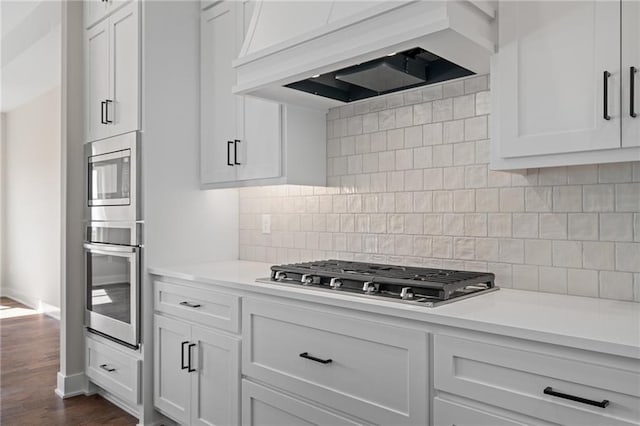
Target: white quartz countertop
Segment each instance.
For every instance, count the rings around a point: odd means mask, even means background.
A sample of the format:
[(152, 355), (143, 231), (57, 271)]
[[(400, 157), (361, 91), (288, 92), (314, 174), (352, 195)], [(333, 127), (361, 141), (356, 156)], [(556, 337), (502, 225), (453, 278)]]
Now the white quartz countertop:
[(244, 261), (226, 261), (200, 264), (148, 268), (151, 274), (273, 295), (388, 315), (437, 324), (521, 338), (640, 359), (640, 303), (504, 289), (433, 308), (351, 296), (338, 293), (256, 282), (257, 278), (270, 277), (270, 264)]

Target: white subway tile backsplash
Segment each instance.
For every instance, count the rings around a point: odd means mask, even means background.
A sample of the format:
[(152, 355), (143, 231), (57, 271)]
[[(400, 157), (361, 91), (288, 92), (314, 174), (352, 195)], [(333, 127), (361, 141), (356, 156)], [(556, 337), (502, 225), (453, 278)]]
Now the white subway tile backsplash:
[(471, 95), (460, 96), (453, 99), (453, 118), (458, 119), (472, 117), (475, 115), (475, 95), (471, 94)]
[(568, 215), (568, 238), (572, 240), (598, 240), (599, 236), (598, 219), (598, 215), (593, 213), (576, 213)]
[(615, 269), (619, 271), (640, 272), (640, 243), (615, 243)]
[(599, 282), (598, 271), (581, 269), (568, 269), (568, 293), (572, 295), (592, 297), (599, 297)]
[(568, 292), (567, 274), (567, 269), (563, 268), (547, 267), (539, 267), (539, 290), (542, 291), (554, 293), (565, 294)]
[(631, 163), (612, 163), (610, 164), (602, 164), (598, 166), (599, 178), (599, 183), (618, 183), (627, 182), (631, 181), (632, 177), (632, 167)]
[(561, 214), (551, 213), (549, 214), (540, 214), (539, 219), (540, 219), (539, 236), (544, 239), (567, 239), (567, 214)]
[[(491, 96), (486, 75), (375, 98), (332, 109), (327, 113), (327, 187), (283, 186), (240, 189), (240, 258), (278, 263), (331, 257), (443, 268), (462, 268), (495, 272), (497, 286), (579, 295), (640, 301), (640, 162), (506, 171), (490, 171), (489, 113)], [(261, 214), (272, 214), (272, 234), (261, 234)]]
[(552, 241), (552, 263), (554, 266), (575, 267), (582, 267), (582, 243), (577, 241)]
[(614, 211), (614, 185), (585, 185), (583, 188), (583, 211), (588, 212), (607, 212)]
[(577, 185), (573, 186), (558, 186), (553, 188), (553, 210), (557, 212), (578, 212), (582, 211), (582, 187)]
[(633, 300), (633, 274), (624, 272), (600, 271), (599, 276), (599, 295), (603, 298), (621, 300)]
[(633, 217), (631, 213), (604, 213), (599, 215), (600, 219), (600, 240), (607, 241), (633, 241)]
[(587, 269), (610, 270), (614, 270), (614, 244), (607, 242), (583, 242), (583, 267)]
[(522, 290), (537, 291), (539, 290), (539, 268), (535, 266), (527, 265), (513, 265), (513, 288)]

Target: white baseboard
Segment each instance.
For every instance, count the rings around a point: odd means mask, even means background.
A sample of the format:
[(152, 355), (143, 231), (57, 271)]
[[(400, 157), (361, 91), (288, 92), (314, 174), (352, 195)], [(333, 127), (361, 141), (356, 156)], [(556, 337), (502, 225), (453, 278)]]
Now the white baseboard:
[(80, 395), (84, 395), (87, 391), (87, 381), (84, 373), (77, 373), (72, 375), (65, 376), (59, 372), (57, 374), (57, 387), (55, 390), (56, 395), (62, 399), (68, 398)]
[(28, 307), (60, 321), (60, 308), (16, 291), (14, 289), (3, 287), (0, 291), (0, 295), (3, 297), (7, 297)]

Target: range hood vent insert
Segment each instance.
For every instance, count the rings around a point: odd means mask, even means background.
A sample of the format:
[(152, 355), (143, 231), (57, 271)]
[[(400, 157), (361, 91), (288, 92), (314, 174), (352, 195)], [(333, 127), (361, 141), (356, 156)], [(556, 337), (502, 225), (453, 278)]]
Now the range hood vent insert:
[(345, 102), (351, 102), (398, 91), (471, 75), (475, 73), (420, 48), (414, 48), (339, 70), (313, 77), (286, 85), (288, 87), (316, 95)]

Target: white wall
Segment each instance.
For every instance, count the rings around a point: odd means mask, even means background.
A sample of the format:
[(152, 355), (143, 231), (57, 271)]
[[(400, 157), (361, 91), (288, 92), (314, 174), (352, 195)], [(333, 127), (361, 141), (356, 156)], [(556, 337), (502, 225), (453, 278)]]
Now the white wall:
[(4, 158), (5, 196), (5, 260), (2, 293), (37, 308), (47, 311), (53, 309), (53, 316), (60, 305), (60, 289), (61, 177), (60, 173), (61, 155), (60, 126), (60, 88), (58, 87), (5, 114), (5, 154)]

